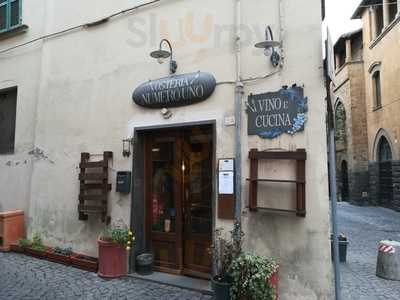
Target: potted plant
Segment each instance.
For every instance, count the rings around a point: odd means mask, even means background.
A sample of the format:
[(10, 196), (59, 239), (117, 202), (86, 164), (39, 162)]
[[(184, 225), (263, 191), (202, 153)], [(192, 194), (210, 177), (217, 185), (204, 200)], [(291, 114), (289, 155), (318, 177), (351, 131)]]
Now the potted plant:
[(86, 271), (93, 272), (97, 272), (98, 270), (98, 260), (97, 258), (86, 255), (85, 254), (73, 253), (70, 258), (70, 261), (72, 266)]
[(215, 233), (215, 243), (213, 247), (214, 252), (213, 254), (216, 271), (215, 275), (211, 281), (216, 300), (227, 300), (231, 299), (231, 293), (230, 291), (232, 287), (231, 267), (234, 260), (241, 255), (242, 251), (242, 243), (243, 233), (240, 227), (240, 223), (235, 222), (234, 228), (231, 232), (231, 236), (230, 240), (227, 240), (222, 237), (222, 229), (217, 229)]
[(277, 276), (279, 267), (275, 260), (257, 255), (247, 254), (243, 254), (235, 259), (232, 263), (230, 270), (230, 274), (232, 278), (232, 284), (231, 293), (232, 299), (249, 300), (278, 300), (277, 281)]
[(98, 274), (100, 277), (111, 278), (115, 278), (123, 276), (127, 274), (127, 253), (131, 248), (132, 243), (134, 239), (133, 233), (124, 225), (112, 225), (105, 230), (98, 240), (99, 252), (99, 269)]
[(72, 248), (64, 248), (56, 247), (53, 249), (49, 249), (47, 252), (47, 258), (48, 260), (53, 262), (62, 264), (66, 265), (70, 265), (71, 263), (71, 257), (73, 253)]
[(48, 248), (47, 247), (43, 245), (41, 237), (39, 233), (34, 233), (32, 238), (32, 242), (29, 246), (25, 248), (25, 252), (29, 255), (38, 258), (46, 258), (47, 254), (46, 252)]

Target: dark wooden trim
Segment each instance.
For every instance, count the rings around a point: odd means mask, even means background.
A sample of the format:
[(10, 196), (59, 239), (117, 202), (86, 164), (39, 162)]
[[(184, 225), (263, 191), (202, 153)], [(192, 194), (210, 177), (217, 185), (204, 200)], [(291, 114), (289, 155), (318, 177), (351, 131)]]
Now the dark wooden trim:
[[(79, 216), (79, 220), (87, 220), (89, 214), (96, 214), (100, 213), (102, 221), (108, 223), (110, 222), (110, 218), (107, 214), (107, 198), (108, 194), (111, 189), (111, 184), (108, 183), (108, 165), (113, 156), (112, 152), (108, 151), (103, 153), (103, 161), (89, 162), (90, 158), (90, 153), (81, 153), (81, 161), (79, 165), (80, 171), (79, 178), (80, 184), (79, 203), (78, 208)], [(85, 204), (86, 201), (97, 201), (101, 203), (101, 205), (94, 206)], [(99, 173), (88, 173), (87, 170), (92, 168), (99, 168)], [(89, 193), (97, 189), (97, 194)]]
[[(82, 183), (80, 186), (81, 190), (102, 190), (104, 189), (104, 185), (103, 184), (91, 183)], [(107, 184), (106, 189), (111, 192), (112, 186), (111, 184)]]
[(108, 177), (108, 173), (80, 173), (79, 176), (79, 180), (83, 181), (86, 180), (100, 180), (107, 179)]
[(305, 149), (298, 149), (297, 151), (293, 152), (270, 151), (259, 151), (256, 149), (251, 149), (249, 153), (249, 158), (252, 159), (267, 159), (276, 160), (280, 159), (285, 160), (304, 160), (308, 159), (306, 154)]
[(83, 194), (79, 195), (79, 199), (81, 200), (94, 201), (106, 201), (107, 199), (107, 195), (103, 194), (96, 195), (96, 194)]
[(250, 162), (250, 177), (249, 198), (249, 203), (250, 211), (257, 211), (257, 202), (258, 184), (256, 180), (258, 179), (258, 160), (256, 157), (257, 149), (251, 149), (249, 154)]
[(101, 168), (107, 166), (108, 166), (108, 162), (103, 160), (104, 161), (92, 162), (86, 162), (80, 163), (79, 167), (82, 169), (83, 168)]
[[(250, 182), (249, 193), (249, 210), (254, 212), (258, 211), (283, 213), (282, 212), (296, 213), (297, 217), (306, 217), (306, 212), (305, 183), (306, 178), (305, 173), (305, 162), (307, 158), (305, 149), (299, 149), (294, 152), (284, 152), (270, 151), (272, 152), (261, 151), (261, 152), (256, 149), (251, 149), (249, 153), (250, 163), (250, 178), (246, 179)], [(296, 210), (278, 209), (258, 206), (258, 183), (261, 182), (293, 183), (296, 184)], [(259, 160), (296, 160), (296, 180), (266, 179), (258, 178), (258, 168)]]

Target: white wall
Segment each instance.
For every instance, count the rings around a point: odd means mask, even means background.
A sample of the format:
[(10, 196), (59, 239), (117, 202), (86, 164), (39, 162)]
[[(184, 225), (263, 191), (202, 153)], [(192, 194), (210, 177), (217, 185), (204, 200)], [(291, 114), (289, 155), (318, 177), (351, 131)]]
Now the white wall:
[[(47, 243), (71, 245), (74, 249), (96, 255), (96, 237), (104, 227), (100, 220), (79, 221), (77, 211), (79, 187), (78, 168), (81, 152), (100, 153), (113, 150), (112, 180), (113, 188), (109, 199), (112, 221), (122, 220), (130, 224), (131, 196), (121, 196), (115, 192), (115, 170), (131, 170), (132, 160), (122, 157), (122, 139), (131, 137), (135, 127), (207, 120), (217, 120), (217, 158), (234, 157), (234, 127), (224, 125), (224, 117), (234, 115), (234, 84), (220, 84), (211, 98), (199, 104), (172, 109), (173, 117), (167, 120), (163, 119), (159, 111), (138, 107), (131, 100), (132, 91), (141, 83), (168, 75), (168, 65), (158, 65), (148, 54), (156, 49), (161, 38), (166, 36), (172, 41), (175, 57), (179, 64), (178, 73), (201, 71), (212, 73), (219, 82), (235, 80), (235, 57), (233, 31), (235, 17), (235, 0), (173, 1), (163, 2), (111, 20), (107, 23), (91, 28), (81, 29), (43, 42), (41, 56), (29, 59), (28, 54), (35, 49), (31, 45), (8, 55), (21, 55), (39, 69), (40, 87), (38, 93), (37, 124), (30, 137), (31, 145), (34, 130), (36, 147), (42, 150), (46, 159), (35, 159), (34, 163), (30, 199), (31, 232), (41, 231)], [(265, 25), (271, 24), (276, 37), (283, 40), (285, 63), (278, 75), (246, 85), (244, 102), (249, 93), (259, 93), (278, 90), (282, 85), (302, 84), (309, 101), (308, 121), (305, 132), (293, 137), (286, 135), (271, 141), (247, 136), (247, 118), (244, 104), (242, 115), (243, 186), (244, 227), (246, 233), (246, 249), (262, 254), (276, 256), (281, 264), (281, 299), (329, 299), (331, 295), (331, 266), (329, 248), (329, 207), (327, 185), (325, 122), (320, 29), (320, 1), (276, 0), (272, 1), (242, 1), (242, 46), (242, 78), (265, 75), (275, 70), (261, 51), (252, 46), (264, 38)], [(289, 150), (306, 147), (308, 153), (307, 170), (307, 215), (306, 219), (249, 213), (246, 208), (247, 202), (248, 150), (255, 147), (264, 150), (274, 148)], [(46, 11), (46, 23), (45, 32), (49, 33), (102, 17), (110, 13), (135, 5), (138, 1), (74, 1), (47, 1), (42, 9)], [(292, 165), (274, 165), (274, 175), (290, 174)], [(24, 70), (24, 65), (18, 62), (15, 81), (28, 75)], [(229, 230), (231, 222), (217, 220), (217, 225)], [(0, 76), (6, 61), (0, 54)], [(19, 118), (17, 128), (27, 122), (28, 117)], [(9, 171), (0, 171), (0, 175), (15, 179)], [(9, 195), (18, 197), (15, 185), (10, 184), (15, 191), (8, 191)], [(1, 180), (1, 191), (9, 189)], [(283, 16), (279, 17), (280, 1)], [(22, 203), (28, 203), (26, 195)], [(35, 114), (30, 110), (32, 120)]]
[[(15, 150), (14, 154), (8, 155), (0, 155), (0, 211), (21, 209), (25, 211), (27, 217), (29, 213), (29, 205), (32, 168), (37, 155), (33, 154), (34, 144), (37, 99), (40, 76), (40, 70), (42, 43), (38, 42), (28, 47), (19, 48), (18, 50), (8, 52), (0, 55), (0, 90), (18, 86), (15, 143)], [(45, 15), (45, 8), (40, 0), (24, 1), (23, 14), (23, 23), (29, 26), (28, 32), (6, 39), (0, 41), (0, 51), (31, 40), (43, 34)]]

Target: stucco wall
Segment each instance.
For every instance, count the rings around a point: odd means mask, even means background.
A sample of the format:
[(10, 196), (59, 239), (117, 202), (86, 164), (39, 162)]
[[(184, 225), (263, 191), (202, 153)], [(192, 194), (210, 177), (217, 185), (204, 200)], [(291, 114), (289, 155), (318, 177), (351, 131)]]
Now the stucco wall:
[[(0, 55), (0, 90), (18, 86), (15, 141), (15, 150), (13, 154), (7, 155), (0, 155), (0, 211), (21, 209), (25, 211), (28, 222), (30, 193), (31, 187), (31, 177), (33, 164), (40, 156), (34, 149), (34, 144), (37, 100), (40, 80), (42, 42), (38, 42), (26, 48), (21, 48), (17, 51), (8, 52)], [(11, 38), (5, 39), (0, 41), (0, 51), (31, 40), (42, 34), (44, 29), (45, 12), (45, 8), (41, 1), (37, 0), (25, 1), (23, 9), (23, 23), (28, 24), (29, 28), (27, 32)]]
[[(213, 96), (206, 101), (195, 105), (172, 109), (173, 116), (166, 121), (158, 110), (143, 109), (132, 103), (131, 95), (135, 87), (148, 80), (168, 76), (168, 65), (158, 65), (148, 54), (157, 48), (160, 37), (167, 37), (172, 41), (179, 74), (199, 70), (213, 73), (218, 82), (235, 81), (235, 48), (233, 35), (235, 15), (235, 0), (201, 1), (166, 1), (112, 20), (99, 26), (77, 30), (44, 42), (40, 62), (40, 88), (38, 92), (37, 122), (35, 129), (35, 146), (43, 151), (43, 157), (34, 162), (30, 200), (31, 232), (38, 231), (43, 233), (45, 241), (52, 245), (63, 244), (73, 246), (75, 250), (97, 255), (96, 238), (104, 227), (100, 220), (89, 217), (89, 221), (79, 221), (77, 211), (79, 187), (78, 177), (80, 152), (100, 153), (107, 151), (114, 151), (111, 176), (113, 187), (109, 200), (112, 221), (122, 220), (129, 225), (130, 219), (131, 197), (115, 193), (115, 171), (132, 169), (132, 158), (122, 158), (122, 139), (131, 137), (136, 127), (208, 120), (215, 120), (217, 132), (217, 158), (234, 157), (234, 126), (226, 126), (223, 119), (234, 115), (234, 85), (229, 83), (219, 84)], [(320, 1), (276, 0), (242, 2), (242, 33), (241, 78), (262, 76), (275, 71), (262, 51), (254, 48), (254, 43), (264, 39), (265, 26), (270, 24), (276, 37), (283, 41), (284, 63), (279, 73), (269, 78), (246, 83), (242, 109), (243, 224), (246, 235), (245, 250), (277, 257), (281, 265), (281, 299), (332, 299), (332, 284), (329, 237), (329, 209), (327, 175), (325, 115), (320, 29), (321, 21)], [(307, 151), (306, 178), (307, 218), (303, 218), (247, 213), (248, 150), (255, 147), (260, 150), (275, 149), (293, 150), (304, 147)], [(247, 136), (247, 119), (244, 103), (248, 94), (279, 90), (281, 86), (294, 84), (302, 85), (309, 100), (308, 120), (305, 131), (294, 136), (284, 135), (272, 141)], [(46, 32), (48, 33), (89, 21), (136, 4), (131, 1), (108, 2), (107, 1), (46, 1)], [(293, 176), (292, 164), (274, 163), (273, 168), (265, 170), (276, 176)], [(216, 219), (216, 226), (229, 230), (233, 223)]]

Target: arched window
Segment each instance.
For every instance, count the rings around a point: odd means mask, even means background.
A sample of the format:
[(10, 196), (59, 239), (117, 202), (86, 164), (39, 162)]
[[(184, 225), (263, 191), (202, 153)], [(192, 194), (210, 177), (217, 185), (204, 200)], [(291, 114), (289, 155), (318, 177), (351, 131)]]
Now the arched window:
[(346, 115), (345, 108), (342, 102), (339, 102), (336, 107), (335, 112), (335, 139), (337, 146), (337, 150), (344, 150), (341, 148), (345, 148), (347, 140), (346, 135)]
[(392, 153), (390, 145), (386, 138), (383, 135), (380, 139), (378, 146), (378, 153), (377, 151), (378, 160), (379, 162), (383, 162), (392, 160)]
[(376, 109), (381, 108), (382, 104), (381, 97), (381, 80), (380, 71), (375, 71), (372, 76), (373, 84), (374, 102), (374, 109)]

